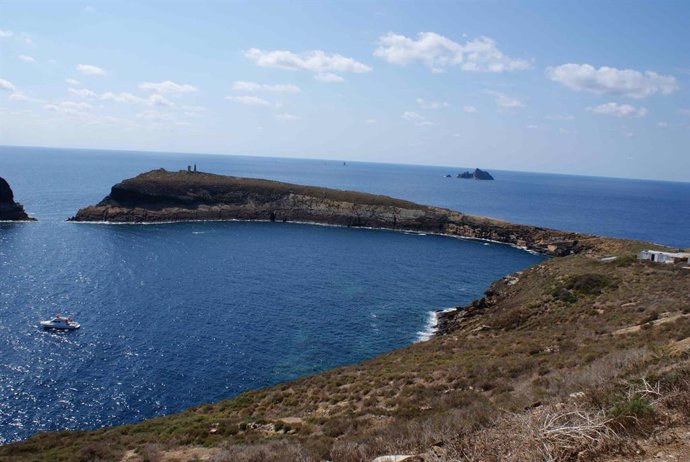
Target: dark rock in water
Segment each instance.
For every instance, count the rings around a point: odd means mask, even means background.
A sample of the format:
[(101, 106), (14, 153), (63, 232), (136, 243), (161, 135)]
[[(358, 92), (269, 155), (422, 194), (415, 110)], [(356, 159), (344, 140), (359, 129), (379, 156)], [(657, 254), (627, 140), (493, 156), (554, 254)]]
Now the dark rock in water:
[(35, 220), (27, 215), (22, 205), (14, 201), (14, 195), (7, 181), (0, 177), (0, 221), (22, 221)]
[(457, 175), (457, 178), (467, 179), (488, 180), (494, 180), (491, 174), (478, 168), (472, 173), (468, 171)]

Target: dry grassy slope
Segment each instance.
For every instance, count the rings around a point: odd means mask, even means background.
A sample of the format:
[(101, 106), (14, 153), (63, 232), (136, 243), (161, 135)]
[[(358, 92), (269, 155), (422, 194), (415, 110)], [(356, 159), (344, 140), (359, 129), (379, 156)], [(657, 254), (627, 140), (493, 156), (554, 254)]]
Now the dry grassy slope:
[[(464, 460), (544, 460), (544, 446), (539, 431), (523, 433), (551, 410), (575, 405), (582, 412), (601, 411), (622, 440), (593, 449), (591, 441), (563, 444), (571, 449), (558, 448), (560, 460), (580, 459), (630, 451), (642, 433), (688, 423), (690, 419), (690, 368), (687, 364), (690, 329), (690, 271), (636, 261), (635, 255), (645, 244), (628, 241), (602, 239), (597, 248), (587, 253), (551, 259), (514, 276), (494, 283), (483, 302), (477, 302), (450, 321), (446, 335), (380, 356), (371, 361), (323, 373), (267, 389), (250, 392), (236, 398), (136, 424), (88, 432), (68, 432), (38, 435), (24, 442), (0, 447), (0, 460), (120, 460), (128, 451), (126, 460), (168, 460), (189, 446), (209, 447), (216, 460), (322, 460), (345, 461), (369, 460), (386, 453), (423, 453), (433, 447), (442, 457), (433, 460), (464, 456)], [(644, 377), (661, 383), (660, 390), (685, 390), (686, 399), (677, 408), (668, 403), (647, 415), (648, 395), (624, 395), (631, 383)], [(614, 262), (601, 262), (603, 255), (617, 255)]]
[(139, 201), (141, 197), (156, 198), (168, 198), (182, 203), (194, 200), (202, 201), (206, 199), (216, 202), (216, 198), (236, 199), (237, 196), (256, 195), (268, 198), (291, 194), (309, 196), (335, 201), (352, 202), (368, 205), (385, 205), (406, 208), (421, 208), (418, 204), (403, 200), (380, 195), (318, 187), (293, 184), (264, 179), (235, 177), (201, 172), (192, 173), (167, 171), (162, 168), (143, 173), (133, 178), (125, 180), (114, 186), (110, 196), (104, 199), (100, 204), (109, 204), (114, 201), (122, 200), (126, 202), (130, 198), (128, 194), (140, 194)]

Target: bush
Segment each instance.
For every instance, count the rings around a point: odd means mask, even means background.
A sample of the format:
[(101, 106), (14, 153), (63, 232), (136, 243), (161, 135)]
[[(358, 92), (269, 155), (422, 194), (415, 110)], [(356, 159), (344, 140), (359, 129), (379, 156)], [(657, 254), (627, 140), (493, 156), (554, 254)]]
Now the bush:
[(575, 303), (577, 300), (577, 296), (570, 290), (566, 288), (561, 286), (556, 286), (551, 292), (551, 294), (554, 299), (562, 301), (568, 303)]
[(631, 428), (635, 426), (654, 421), (656, 413), (654, 408), (649, 401), (638, 395), (624, 399), (615, 404), (610, 413), (616, 423), (627, 429)]
[(597, 295), (601, 294), (602, 290), (609, 287), (614, 287), (616, 284), (613, 278), (602, 274), (590, 273), (589, 273), (572, 276), (566, 281), (565, 287), (578, 293), (585, 295)]

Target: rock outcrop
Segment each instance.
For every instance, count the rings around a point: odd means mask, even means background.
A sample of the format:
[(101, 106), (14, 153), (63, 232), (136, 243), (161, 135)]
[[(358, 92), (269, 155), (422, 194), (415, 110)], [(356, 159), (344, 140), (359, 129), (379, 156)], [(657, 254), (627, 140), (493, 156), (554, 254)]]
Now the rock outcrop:
[(314, 223), (355, 227), (381, 228), (441, 234), (467, 238), (490, 240), (514, 245), (549, 255), (567, 255), (587, 248), (595, 237), (493, 220), (379, 195), (291, 184), (267, 180), (233, 177), (197, 172), (170, 172), (159, 168), (113, 186), (110, 194), (98, 204), (81, 209), (69, 220), (83, 222), (108, 222), (127, 223), (216, 220), (249, 220)]
[(466, 179), (487, 180), (495, 180), (490, 173), (477, 168), (471, 173), (467, 171), (457, 175), (458, 178)]
[(35, 220), (27, 215), (22, 205), (14, 201), (14, 195), (12, 190), (6, 180), (0, 177), (0, 221), (26, 221)]

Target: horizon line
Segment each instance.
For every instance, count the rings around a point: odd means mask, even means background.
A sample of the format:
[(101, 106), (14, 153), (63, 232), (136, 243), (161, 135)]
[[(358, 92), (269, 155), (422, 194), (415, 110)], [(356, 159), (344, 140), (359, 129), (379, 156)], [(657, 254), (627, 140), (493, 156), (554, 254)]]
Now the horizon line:
[(548, 171), (516, 170), (503, 169), (498, 167), (466, 167), (435, 164), (428, 164), (409, 162), (390, 162), (355, 160), (328, 158), (300, 157), (292, 155), (282, 156), (254, 154), (239, 154), (212, 152), (200, 152), (145, 150), (103, 148), (73, 147), (26, 145), (10, 145), (0, 144), (0, 148), (40, 149), (90, 151), (154, 154), (162, 154), (231, 157), (252, 157), (270, 159), (304, 160), (313, 161), (347, 162), (367, 164), (427, 167), (457, 169), (480, 168), (484, 170), (490, 169), (494, 171), (504, 172), (525, 173), (548, 175), (554, 175), (589, 178), (659, 182), (689, 184), (690, 180), (678, 180), (651, 178), (580, 174)]

